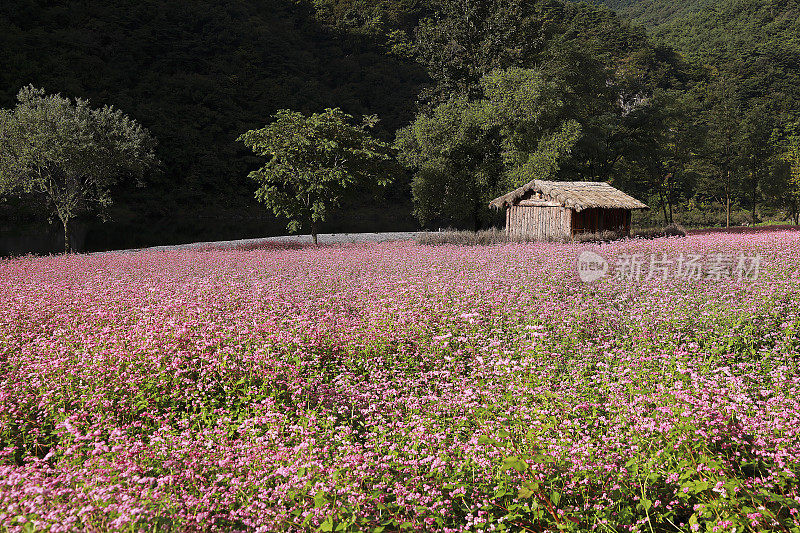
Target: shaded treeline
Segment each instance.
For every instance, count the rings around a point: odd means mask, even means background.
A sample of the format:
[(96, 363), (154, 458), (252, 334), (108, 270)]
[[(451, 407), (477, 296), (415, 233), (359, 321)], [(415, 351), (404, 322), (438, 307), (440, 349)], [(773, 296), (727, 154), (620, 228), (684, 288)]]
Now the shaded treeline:
[[(191, 2), (147, 1), (121, 5), (101, 0), (63, 2), (21, 1), (0, 5), (0, 107), (10, 107), (19, 88), (30, 83), (53, 92), (89, 98), (94, 104), (113, 104), (141, 122), (157, 139), (161, 171), (147, 178), (147, 188), (126, 187), (116, 192), (111, 222), (101, 227), (87, 218), (86, 249), (279, 234), (284, 228), (253, 201), (254, 186), (245, 176), (258, 164), (235, 139), (246, 130), (264, 125), (278, 108), (310, 112), (336, 106), (353, 115), (376, 114), (382, 119), (375, 133), (386, 141), (394, 140), (407, 170), (380, 199), (348, 202), (320, 231), (408, 229), (416, 225), (410, 210), (426, 226), (484, 227), (496, 221), (486, 207), (487, 200), (527, 177), (610, 181), (652, 205), (651, 222), (740, 223), (766, 217), (798, 218), (800, 191), (791, 153), (798, 153), (798, 10), (795, 1), (747, 2), (730, 0), (710, 7), (698, 0), (676, 9), (665, 2), (609, 2), (622, 16), (603, 6), (548, 0), (354, 0)], [(40, 220), (39, 211), (16, 198), (0, 206), (5, 234)]]

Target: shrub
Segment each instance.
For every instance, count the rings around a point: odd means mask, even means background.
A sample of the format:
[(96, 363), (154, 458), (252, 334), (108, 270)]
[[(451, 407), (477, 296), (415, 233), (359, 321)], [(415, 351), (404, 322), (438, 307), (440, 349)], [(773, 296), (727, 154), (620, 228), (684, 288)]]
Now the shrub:
[(643, 228), (637, 229), (631, 232), (631, 238), (650, 239), (674, 236), (679, 236), (683, 237), (687, 235), (685, 231), (680, 225), (672, 224), (662, 228)]
[(593, 232), (579, 233), (573, 237), (573, 240), (581, 243), (592, 242), (607, 242), (624, 238), (623, 232), (619, 231), (604, 230), (599, 232)]
[[(521, 236), (509, 237), (504, 230), (494, 229), (475, 232), (471, 231), (448, 230), (437, 232), (426, 232), (418, 237), (417, 242), (423, 245), (444, 245), (448, 244), (464, 246), (489, 245), (517, 242), (576, 242), (580, 243), (601, 242), (608, 242), (625, 238), (624, 232), (620, 231), (605, 230), (598, 232), (584, 232), (576, 234), (572, 239), (555, 237), (546, 239), (537, 239), (531, 236)], [(668, 236), (686, 236), (685, 232), (680, 226), (672, 225), (664, 228), (647, 228), (635, 231), (632, 236), (642, 238), (654, 238)]]

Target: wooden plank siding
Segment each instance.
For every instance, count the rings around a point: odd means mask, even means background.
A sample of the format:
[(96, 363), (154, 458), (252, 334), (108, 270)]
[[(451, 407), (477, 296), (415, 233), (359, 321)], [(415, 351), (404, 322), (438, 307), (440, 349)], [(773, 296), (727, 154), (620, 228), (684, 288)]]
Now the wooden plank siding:
[(571, 209), (558, 206), (536, 206), (514, 205), (507, 208), (506, 229), (511, 238), (530, 238), (538, 240), (569, 238), (571, 234)]
[(559, 206), (545, 205), (514, 205), (509, 207), (506, 212), (506, 231), (511, 238), (525, 238), (539, 240), (570, 238), (579, 233), (594, 233), (606, 230), (613, 231), (622, 231), (626, 235), (630, 233), (631, 211), (624, 209), (608, 209), (592, 208), (577, 212), (573, 209)]
[(630, 230), (631, 211), (626, 209), (613, 209), (591, 208), (578, 212), (572, 212), (571, 234), (574, 235), (578, 233), (594, 233), (607, 230), (612, 231), (617, 231), (621, 230), (627, 235)]
[(569, 239), (580, 233), (597, 233), (608, 230), (630, 235), (631, 209), (647, 209), (647, 206), (604, 183), (588, 182), (551, 182), (534, 180), (529, 183), (508, 194), (491, 201), (490, 205), (498, 209), (506, 208), (506, 233), (513, 238), (523, 238), (531, 240)]

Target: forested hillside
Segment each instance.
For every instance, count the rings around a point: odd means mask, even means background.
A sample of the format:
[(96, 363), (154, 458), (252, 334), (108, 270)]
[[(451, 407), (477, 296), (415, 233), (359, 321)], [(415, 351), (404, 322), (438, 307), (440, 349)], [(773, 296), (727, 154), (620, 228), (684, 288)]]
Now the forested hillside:
[[(486, 200), (527, 178), (607, 180), (640, 197), (654, 207), (645, 223), (719, 224), (722, 209), (726, 223), (756, 222), (764, 216), (798, 218), (800, 211), (800, 164), (792, 154), (800, 153), (800, 12), (796, 0), (693, 2), (610, 0), (604, 6), (553, 0), (262, 0), (115, 3), (107, 0), (68, 1), (19, 0), (0, 4), (0, 108), (12, 108), (17, 91), (28, 84), (70, 97), (88, 98), (94, 106), (115, 105), (149, 130), (158, 143), (159, 170), (148, 175), (143, 189), (128, 185), (116, 189), (108, 224), (85, 216), (79, 248), (90, 249), (281, 234), (286, 226), (253, 200), (254, 183), (246, 176), (260, 164), (236, 138), (246, 131), (266, 125), (280, 108), (307, 113), (338, 107), (351, 116), (376, 115), (381, 119), (374, 131), (381, 140), (395, 143), (397, 160), (406, 168), (383, 193), (356, 195), (328, 217), (319, 231), (360, 231), (452, 226), (479, 227), (493, 223)], [(24, 244), (23, 227), (44, 224), (47, 212), (29, 198), (12, 196), (0, 203), (0, 242), (11, 236)], [(677, 216), (682, 212), (704, 215), (698, 218)]]
[[(0, 4), (0, 108), (13, 106), (16, 92), (27, 83), (69, 96), (88, 98), (94, 105), (113, 104), (141, 122), (156, 138), (163, 172), (150, 178), (145, 189), (133, 189), (117, 194), (111, 222), (101, 227), (93, 224), (92, 233), (105, 239), (95, 246), (130, 246), (174, 240), (231, 238), (283, 231), (252, 199), (254, 187), (246, 177), (254, 162), (234, 139), (247, 129), (265, 124), (277, 109), (288, 108), (309, 112), (338, 106), (353, 114), (379, 114), (379, 134), (388, 139), (413, 115), (415, 99), (426, 73), (410, 61), (387, 56), (382, 45), (369, 36), (348, 34), (325, 27), (315, 18), (312, 6), (287, 0), (212, 2), (167, 2), (155, 0), (122, 3), (105, 0), (54, 2), (21, 0)], [(22, 223), (36, 218), (30, 209), (0, 203), (7, 235)], [(410, 213), (400, 224), (410, 224)], [(347, 229), (345, 221), (334, 229)]]
[(689, 14), (700, 12), (714, 6), (717, 3), (712, 0), (689, 0), (685, 1), (663, 0), (605, 0), (598, 3), (603, 3), (623, 16), (646, 27), (651, 28)]
[[(694, 95), (707, 132), (705, 148), (699, 152), (692, 167), (702, 175), (712, 168), (718, 174), (723, 173), (731, 179), (700, 177), (698, 190), (720, 198), (719, 185), (728, 192), (738, 188), (739, 204), (749, 203), (753, 219), (759, 198), (765, 200), (768, 208), (784, 208), (797, 221), (798, 199), (797, 166), (787, 175), (785, 165), (798, 142), (797, 122), (800, 117), (800, 4), (795, 0), (694, 0), (683, 2), (664, 0), (609, 0), (604, 3), (638, 24), (644, 25), (655, 42), (673, 48), (695, 66), (703, 70), (703, 83)], [(771, 144), (771, 148), (756, 149)]]
[[(690, 59), (719, 70), (727, 70), (743, 80), (747, 97), (759, 93), (772, 93), (775, 101), (786, 96), (796, 101), (798, 94), (796, 90), (800, 65), (800, 4), (795, 0), (725, 0), (721, 1), (699, 0), (676, 2), (665, 0), (608, 0), (603, 3), (616, 10), (622, 15), (648, 28), (656, 40), (670, 45)], [(775, 96), (774, 90), (781, 92)]]

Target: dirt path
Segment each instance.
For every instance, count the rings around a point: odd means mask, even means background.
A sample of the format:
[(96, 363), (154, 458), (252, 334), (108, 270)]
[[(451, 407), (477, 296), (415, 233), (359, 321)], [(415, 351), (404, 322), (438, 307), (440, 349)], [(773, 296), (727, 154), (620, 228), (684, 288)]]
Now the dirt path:
[[(252, 249), (271, 243), (311, 244), (312, 240), (311, 235), (290, 235), (261, 238), (224, 241), (200, 242), (177, 245), (168, 245), (134, 249), (118, 250), (97, 253), (101, 254), (108, 253), (133, 253), (145, 251), (168, 251), (206, 249)], [(338, 244), (414, 240), (422, 232), (385, 232), (381, 233), (353, 233), (319, 234), (318, 239), (319, 244)]]

